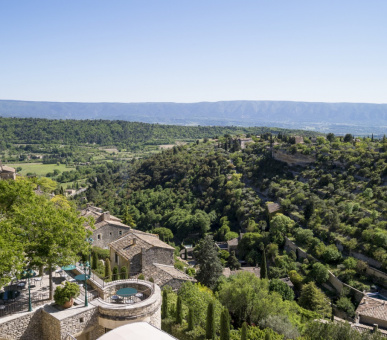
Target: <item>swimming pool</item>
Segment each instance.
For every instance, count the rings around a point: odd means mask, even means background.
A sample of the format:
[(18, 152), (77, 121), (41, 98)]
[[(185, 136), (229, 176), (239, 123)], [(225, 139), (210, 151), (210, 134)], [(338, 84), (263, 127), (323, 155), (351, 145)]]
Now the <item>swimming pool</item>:
[(387, 297), (384, 296), (378, 293), (367, 293), (367, 296), (377, 299), (378, 299), (382, 300), (387, 301)]

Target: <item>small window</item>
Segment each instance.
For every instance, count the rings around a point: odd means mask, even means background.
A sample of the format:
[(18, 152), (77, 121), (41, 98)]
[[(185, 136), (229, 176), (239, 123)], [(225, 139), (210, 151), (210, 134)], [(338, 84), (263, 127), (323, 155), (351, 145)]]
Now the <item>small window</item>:
[(119, 231), (119, 235), (122, 235), (122, 231)]
[(112, 236), (112, 232), (108, 233), (111, 235), (109, 236)]
[(79, 319), (80, 324), (81, 323), (84, 323), (84, 317), (83, 317)]
[(101, 240), (102, 239), (101, 234), (98, 234), (97, 237), (98, 240)]
[(118, 263), (118, 255), (119, 254), (115, 253), (115, 263)]

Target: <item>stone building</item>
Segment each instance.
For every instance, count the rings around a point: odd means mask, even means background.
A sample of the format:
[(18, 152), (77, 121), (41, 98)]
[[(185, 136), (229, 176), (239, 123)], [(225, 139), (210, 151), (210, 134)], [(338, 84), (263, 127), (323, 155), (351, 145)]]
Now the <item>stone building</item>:
[(108, 249), (108, 245), (112, 242), (122, 237), (126, 233), (131, 230), (131, 227), (126, 225), (122, 223), (122, 220), (112, 215), (107, 211), (103, 211), (102, 209), (89, 205), (88, 204), (87, 208), (81, 211), (81, 216), (88, 217), (92, 217), (95, 221), (93, 230), (89, 225), (87, 228), (92, 231), (93, 245), (101, 248)]
[(131, 230), (122, 237), (114, 241), (109, 244), (110, 252), (110, 259), (112, 266), (126, 267), (129, 275), (136, 275), (143, 272), (146, 268), (154, 263), (169, 265), (174, 265), (174, 248), (159, 239), (159, 236), (155, 234), (151, 234), (135, 230)]
[(6, 179), (10, 179), (15, 180), (16, 178), (16, 171), (14, 168), (2, 165), (0, 161), (0, 180)]
[(251, 138), (241, 138), (237, 140), (239, 141), (239, 142), (242, 150), (246, 148), (247, 144), (254, 143), (254, 140)]
[(152, 278), (156, 284), (161, 286), (170, 285), (174, 289), (178, 289), (183, 282), (188, 281), (196, 281), (188, 275), (174, 268), (174, 254), (175, 248), (160, 240), (158, 235), (146, 233), (136, 230), (131, 230), (121, 238), (109, 244), (110, 252), (110, 259), (112, 266), (122, 267), (126, 267), (130, 276), (135, 276), (141, 273), (148, 279)]
[(274, 217), (275, 214), (283, 212), (282, 211), (280, 204), (273, 202), (266, 202), (266, 208), (268, 216), (270, 220)]
[(355, 320), (357, 323), (364, 324), (372, 326), (377, 324), (379, 328), (387, 330), (387, 301), (370, 297), (368, 296), (364, 296), (355, 312)]

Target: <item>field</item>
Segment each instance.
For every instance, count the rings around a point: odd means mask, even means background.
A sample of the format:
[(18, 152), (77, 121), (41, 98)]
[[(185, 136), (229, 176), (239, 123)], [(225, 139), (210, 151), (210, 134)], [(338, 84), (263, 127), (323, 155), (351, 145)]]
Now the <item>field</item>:
[(52, 172), (56, 169), (60, 171), (61, 172), (75, 170), (75, 168), (73, 167), (66, 167), (66, 165), (62, 164), (59, 165), (53, 164), (31, 163), (14, 163), (10, 164), (3, 164), (14, 168), (20, 167), (23, 169), (22, 170), (18, 172), (20, 174), (24, 176), (28, 173), (33, 173), (37, 175), (38, 176), (45, 176), (47, 173)]

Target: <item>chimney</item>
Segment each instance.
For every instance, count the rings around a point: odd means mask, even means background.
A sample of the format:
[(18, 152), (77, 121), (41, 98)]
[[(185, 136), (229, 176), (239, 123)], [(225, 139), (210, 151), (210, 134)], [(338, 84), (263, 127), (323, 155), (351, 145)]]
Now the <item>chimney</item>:
[(105, 221), (109, 221), (110, 219), (110, 212), (108, 211), (104, 212), (103, 211), (102, 220)]
[(133, 240), (133, 245), (136, 245), (137, 241), (136, 237), (135, 239), (134, 237), (133, 239), (132, 242)]
[(373, 324), (373, 333), (376, 333), (378, 330), (378, 324)]

